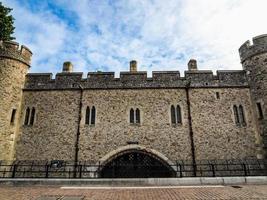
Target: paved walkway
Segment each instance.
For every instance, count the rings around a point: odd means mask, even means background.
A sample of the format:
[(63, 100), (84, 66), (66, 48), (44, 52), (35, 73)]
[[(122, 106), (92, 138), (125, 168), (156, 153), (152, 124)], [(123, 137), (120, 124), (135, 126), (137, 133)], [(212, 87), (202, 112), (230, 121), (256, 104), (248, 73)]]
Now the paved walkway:
[(177, 187), (156, 187), (144, 188), (140, 187), (134, 188), (99, 188), (79, 187), (75, 186), (75, 188), (54, 186), (30, 186), (16, 187), (0, 185), (0, 200), (193, 200), (197, 199), (206, 200), (218, 199), (223, 200), (227, 199), (228, 200), (233, 199), (237, 200), (242, 199), (252, 200), (257, 199), (267, 199), (267, 185), (247, 185), (234, 187), (228, 186), (207, 187), (199, 186), (195, 186), (187, 187), (183, 186)]

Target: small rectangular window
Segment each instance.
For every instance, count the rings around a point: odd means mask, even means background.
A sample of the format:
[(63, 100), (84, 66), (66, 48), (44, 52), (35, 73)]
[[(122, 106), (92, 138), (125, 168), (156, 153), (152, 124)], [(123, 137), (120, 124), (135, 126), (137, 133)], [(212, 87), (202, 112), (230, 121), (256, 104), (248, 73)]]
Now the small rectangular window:
[(258, 113), (258, 117), (259, 119), (263, 119), (263, 113), (261, 105), (262, 104), (258, 102), (257, 105)]
[(13, 124), (14, 124), (15, 121), (16, 109), (13, 109), (12, 111), (10, 123)]

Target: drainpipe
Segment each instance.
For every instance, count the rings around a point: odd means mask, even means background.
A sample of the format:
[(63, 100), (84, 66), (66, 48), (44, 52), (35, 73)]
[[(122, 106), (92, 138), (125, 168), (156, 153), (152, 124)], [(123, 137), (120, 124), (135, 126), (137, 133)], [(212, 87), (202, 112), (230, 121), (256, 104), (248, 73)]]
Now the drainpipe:
[[(76, 178), (77, 176), (77, 172), (78, 160), (79, 146), (80, 130), (81, 117), (82, 113), (81, 114), (82, 108), (82, 103), (83, 91), (83, 87), (79, 84), (77, 83), (78, 86), (80, 91), (79, 106), (78, 112), (79, 112), (77, 132), (76, 134), (75, 151), (74, 169), (74, 173), (73, 177)], [(73, 87), (75, 85), (74, 83)]]
[(188, 116), (189, 130), (191, 146), (191, 150), (193, 165), (193, 171), (195, 177), (196, 175), (196, 166), (195, 151), (194, 138), (192, 124), (191, 110), (190, 103), (190, 99), (189, 94), (190, 84), (192, 83), (188, 82), (186, 85), (186, 96), (188, 112)]

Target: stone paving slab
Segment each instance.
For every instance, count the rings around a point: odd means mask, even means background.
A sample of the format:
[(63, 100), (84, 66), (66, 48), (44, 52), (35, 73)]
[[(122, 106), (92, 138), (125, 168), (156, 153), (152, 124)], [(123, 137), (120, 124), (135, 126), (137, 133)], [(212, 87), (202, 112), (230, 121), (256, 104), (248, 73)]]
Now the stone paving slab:
[(144, 187), (132, 188), (106, 188), (108, 189), (100, 188), (96, 189), (82, 188), (84, 189), (78, 187), (74, 188), (63, 189), (57, 186), (22, 186), (18, 187), (10, 186), (0, 186), (0, 200), (218, 200), (267, 200), (267, 185), (240, 185), (239, 187), (225, 186), (216, 187), (212, 186), (208, 186), (204, 187), (200, 186), (192, 186), (188, 187), (184, 186), (170, 187), (160, 187), (148, 188)]

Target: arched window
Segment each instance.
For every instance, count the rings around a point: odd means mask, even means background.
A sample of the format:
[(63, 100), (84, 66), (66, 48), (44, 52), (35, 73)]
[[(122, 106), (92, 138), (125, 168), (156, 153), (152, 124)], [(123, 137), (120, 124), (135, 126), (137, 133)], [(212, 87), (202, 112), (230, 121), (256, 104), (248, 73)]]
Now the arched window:
[(181, 109), (179, 105), (177, 105), (177, 123), (179, 124), (183, 123), (182, 122)]
[(24, 125), (28, 125), (30, 113), (30, 109), (31, 108), (27, 107), (25, 115)]
[(175, 125), (176, 124), (181, 124), (182, 122), (181, 108), (178, 104), (176, 107), (176, 109), (174, 105), (172, 105), (171, 108), (171, 123)]
[(35, 117), (35, 108), (33, 107), (31, 111), (30, 125), (33, 125)]
[(89, 125), (90, 119), (90, 110), (89, 106), (87, 106), (86, 111), (85, 120), (85, 124)]
[(137, 107), (136, 112), (136, 123), (140, 124), (140, 111)]
[(134, 123), (134, 109), (131, 108), (130, 111), (130, 123)]
[(96, 110), (94, 106), (92, 107), (91, 120), (91, 125), (95, 125), (95, 124)]
[(235, 120), (235, 122), (238, 126), (240, 124), (238, 112), (238, 109), (236, 105), (234, 105), (233, 108)]
[(240, 120), (241, 124), (245, 126), (246, 124), (244, 112), (243, 107), (242, 105), (239, 105), (239, 112)]
[(172, 104), (171, 109), (171, 122), (172, 124), (176, 124), (176, 119), (175, 108)]
[(140, 124), (141, 120), (140, 111), (137, 107), (136, 109), (131, 108), (130, 111), (130, 117), (129, 115), (130, 119), (130, 123), (133, 124)]

